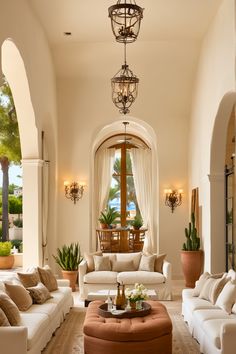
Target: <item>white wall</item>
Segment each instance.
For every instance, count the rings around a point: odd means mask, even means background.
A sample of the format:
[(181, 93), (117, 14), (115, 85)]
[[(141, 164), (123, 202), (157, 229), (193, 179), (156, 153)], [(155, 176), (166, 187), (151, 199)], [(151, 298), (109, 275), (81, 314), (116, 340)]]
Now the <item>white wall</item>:
[[(159, 232), (156, 236), (160, 252), (167, 252), (169, 260), (173, 263), (174, 276), (178, 277), (181, 273), (180, 264), (180, 252), (184, 238), (184, 228), (188, 221), (188, 176), (187, 159), (189, 119), (191, 92), (198, 53), (199, 43), (182, 42), (138, 42), (128, 48), (128, 61), (131, 69), (140, 77), (140, 85), (138, 98), (131, 109), (132, 116), (146, 122), (153, 128), (157, 138), (157, 154), (159, 174), (160, 216), (156, 210), (156, 216)], [(92, 181), (90, 179), (92, 146), (97, 132), (106, 125), (120, 118), (118, 111), (113, 105), (111, 97), (110, 79), (122, 64), (122, 45), (111, 43), (69, 44), (66, 51), (59, 47), (53, 50), (56, 66), (60, 65), (60, 59), (63, 55), (63, 62), (67, 62), (68, 70), (57, 80), (58, 96), (59, 130), (59, 170), (58, 187), (59, 195), (58, 232), (60, 244), (73, 241), (79, 241), (83, 252), (91, 247), (89, 242), (91, 233), (91, 212), (90, 205)], [(64, 197), (63, 180), (72, 180), (83, 179), (87, 181), (88, 186), (85, 191), (84, 196), (76, 205)], [(168, 187), (184, 188), (183, 204), (172, 215), (169, 208), (164, 205), (164, 199), (163, 190)], [(77, 72), (71, 72), (71, 63), (77, 61)], [(152, 197), (158, 201), (158, 193)]]
[[(205, 253), (205, 269), (211, 271), (220, 271), (224, 270), (224, 233), (216, 237), (217, 228), (223, 230), (224, 217), (223, 213), (213, 220), (211, 225), (211, 208), (216, 207), (213, 198), (210, 204), (210, 183), (208, 177), (210, 173), (210, 160), (211, 144), (215, 120), (221, 100), (226, 93), (235, 90), (235, 0), (225, 0), (220, 7), (216, 16), (213, 20), (203, 41), (200, 54), (197, 77), (193, 99), (189, 141), (189, 189), (199, 187), (199, 199), (202, 210), (202, 230), (203, 246)], [(222, 140), (227, 132), (222, 131)], [(212, 224), (218, 225), (213, 231)], [(224, 166), (222, 163), (222, 179)], [(229, 116), (222, 118), (228, 120)]]

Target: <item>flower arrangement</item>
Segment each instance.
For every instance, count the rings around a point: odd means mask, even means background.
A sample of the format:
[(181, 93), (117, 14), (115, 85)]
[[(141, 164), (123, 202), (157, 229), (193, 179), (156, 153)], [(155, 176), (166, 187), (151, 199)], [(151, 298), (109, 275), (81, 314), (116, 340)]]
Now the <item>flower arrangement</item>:
[(131, 289), (127, 288), (125, 292), (126, 297), (131, 303), (134, 302), (146, 300), (148, 297), (147, 293), (147, 289), (145, 288), (143, 284), (135, 283), (134, 288), (135, 289)]

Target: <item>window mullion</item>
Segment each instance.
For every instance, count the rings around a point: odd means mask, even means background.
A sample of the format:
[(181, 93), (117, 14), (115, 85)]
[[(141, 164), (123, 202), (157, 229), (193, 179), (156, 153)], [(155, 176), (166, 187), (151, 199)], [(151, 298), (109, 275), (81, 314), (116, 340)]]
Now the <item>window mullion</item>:
[(127, 205), (126, 198), (126, 146), (124, 143), (121, 148), (121, 226), (126, 226), (126, 203)]

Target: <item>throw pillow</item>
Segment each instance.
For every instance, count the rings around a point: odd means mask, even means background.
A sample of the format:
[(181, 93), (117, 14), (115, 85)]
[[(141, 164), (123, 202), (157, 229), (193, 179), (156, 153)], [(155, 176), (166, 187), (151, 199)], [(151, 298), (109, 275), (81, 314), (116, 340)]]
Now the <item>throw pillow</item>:
[(156, 255), (154, 266), (154, 271), (156, 272), (163, 273), (163, 263), (166, 256), (166, 254), (158, 254), (160, 255)]
[(154, 271), (154, 267), (156, 256), (156, 255), (147, 256), (143, 255), (142, 255), (139, 267), (140, 272), (141, 271), (147, 271), (152, 272)]
[(230, 314), (236, 297), (236, 285), (235, 281), (228, 281), (219, 295), (216, 301), (216, 306), (218, 306), (224, 310), (227, 314)]
[(93, 256), (95, 255), (100, 256), (102, 256), (102, 252), (100, 251), (92, 253), (86, 253), (85, 251), (84, 256), (85, 261), (86, 259), (87, 265), (87, 272), (91, 272), (95, 270), (94, 260)]
[(41, 282), (46, 286), (49, 291), (50, 292), (54, 291), (58, 289), (58, 286), (57, 281), (54, 275), (49, 267), (45, 268), (47, 267), (41, 268), (39, 267), (37, 268)]
[(32, 299), (28, 291), (21, 285), (11, 284), (5, 283), (5, 288), (7, 293), (16, 305), (20, 311), (25, 311), (29, 309), (32, 304)]
[(224, 277), (218, 278), (213, 277), (215, 276), (210, 276), (205, 282), (200, 292), (199, 297), (200, 298), (207, 300), (214, 304), (215, 304), (216, 301), (218, 296), (226, 283), (227, 281), (226, 274), (222, 276)]
[(25, 288), (36, 286), (40, 280), (38, 273), (35, 271), (36, 272), (26, 273), (17, 273), (18, 277), (20, 280), (22, 284)]
[(32, 287), (28, 287), (27, 289), (29, 292), (33, 300), (33, 303), (38, 304), (42, 304), (47, 300), (51, 298), (53, 298), (52, 297), (48, 290), (43, 283), (39, 282), (36, 286)]
[(193, 290), (193, 296), (199, 296), (202, 289), (206, 281), (210, 276), (211, 275), (207, 272), (205, 272), (205, 273), (201, 275), (199, 279), (196, 283), (195, 288)]
[(100, 256), (94, 255), (93, 258), (94, 256), (95, 271), (110, 271), (111, 269), (111, 263), (109, 257), (104, 256)]
[(135, 269), (133, 261), (113, 261), (112, 264), (112, 271), (119, 272), (130, 271), (134, 271)]
[(10, 326), (10, 324), (3, 310), (0, 308), (0, 327), (3, 327)]
[(0, 292), (0, 307), (4, 312), (10, 324), (10, 325), (15, 326), (19, 325), (21, 321), (19, 309), (6, 293), (2, 292)]
[(116, 256), (116, 260), (119, 261), (130, 261), (132, 260), (134, 264), (135, 270), (136, 271), (137, 271), (139, 267), (140, 261), (142, 254), (141, 252), (136, 252), (138, 253), (117, 253)]

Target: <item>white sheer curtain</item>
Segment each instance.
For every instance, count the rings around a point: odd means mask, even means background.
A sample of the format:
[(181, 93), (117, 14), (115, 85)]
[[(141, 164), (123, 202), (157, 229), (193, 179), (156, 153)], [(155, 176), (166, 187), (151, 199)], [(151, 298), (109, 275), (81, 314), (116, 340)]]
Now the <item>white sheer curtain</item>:
[(153, 206), (152, 199), (153, 201), (152, 184), (152, 159), (151, 150), (149, 149), (132, 148), (130, 154), (131, 158), (133, 175), (136, 194), (137, 200), (142, 218), (143, 218), (144, 226), (146, 226), (148, 230), (146, 234), (144, 245), (144, 251), (148, 252), (152, 252), (154, 243), (153, 240), (153, 222), (152, 218), (153, 212)]
[(95, 161), (94, 188), (96, 197), (95, 198), (95, 204), (94, 221), (94, 225), (98, 225), (98, 219), (101, 211), (105, 209), (107, 203), (111, 184), (113, 168), (115, 159), (115, 148), (100, 148), (96, 153), (95, 157)]

